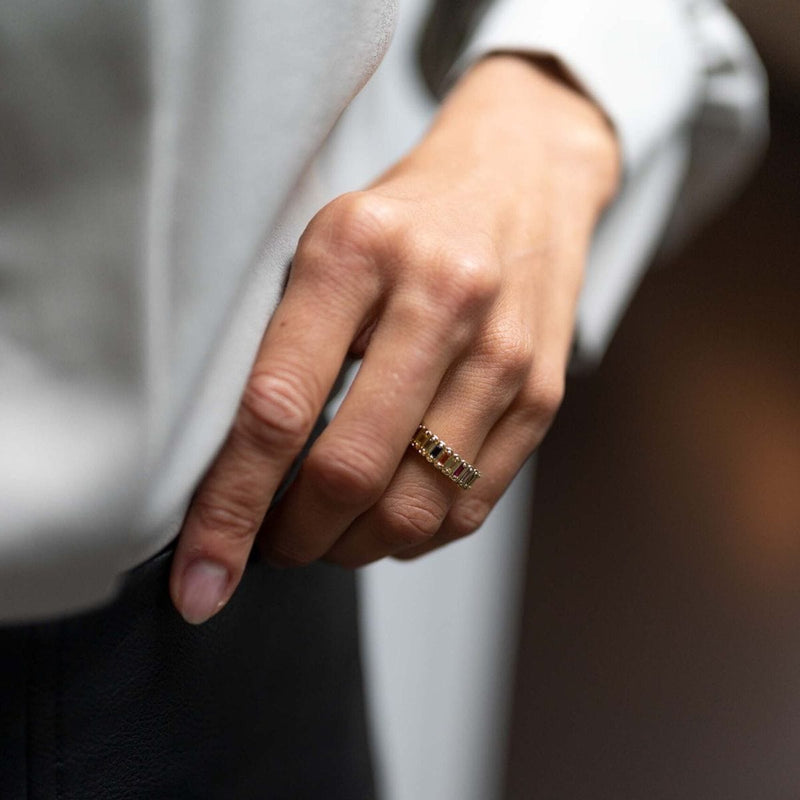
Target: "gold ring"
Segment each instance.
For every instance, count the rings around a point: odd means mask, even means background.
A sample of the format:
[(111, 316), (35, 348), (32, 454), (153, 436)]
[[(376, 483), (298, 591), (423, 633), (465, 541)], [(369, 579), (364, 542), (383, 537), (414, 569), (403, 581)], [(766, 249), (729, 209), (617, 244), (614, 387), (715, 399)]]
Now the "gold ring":
[(463, 489), (468, 490), (481, 475), (478, 469), (458, 455), (428, 428), (421, 422), (410, 445), (421, 455), (438, 470)]

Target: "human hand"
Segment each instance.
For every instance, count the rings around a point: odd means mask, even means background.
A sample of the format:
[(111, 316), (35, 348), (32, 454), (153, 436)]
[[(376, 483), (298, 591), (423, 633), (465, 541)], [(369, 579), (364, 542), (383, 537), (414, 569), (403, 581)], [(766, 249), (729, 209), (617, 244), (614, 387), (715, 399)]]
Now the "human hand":
[[(406, 157), (366, 190), (339, 197), (319, 212), (301, 237), (284, 297), (269, 324), (230, 434), (198, 489), (186, 517), (173, 561), (170, 589), (174, 603), (188, 621), (198, 624), (217, 612), (233, 593), (275, 491), (308, 437), (348, 354), (363, 356), (362, 368), (334, 419), (312, 447), (295, 483), (270, 514), (259, 541), (268, 560), (280, 565), (302, 565), (321, 558), (352, 568), (389, 555), (414, 557), (476, 530), (544, 435), (561, 401), (585, 256), (598, 215), (613, 194), (618, 178), (618, 152), (614, 135), (598, 108), (566, 83), (522, 57), (497, 54), (481, 61), (454, 88), (425, 139)], [(483, 476), (466, 492), (408, 447), (422, 419), (428, 427), (479, 469)]]

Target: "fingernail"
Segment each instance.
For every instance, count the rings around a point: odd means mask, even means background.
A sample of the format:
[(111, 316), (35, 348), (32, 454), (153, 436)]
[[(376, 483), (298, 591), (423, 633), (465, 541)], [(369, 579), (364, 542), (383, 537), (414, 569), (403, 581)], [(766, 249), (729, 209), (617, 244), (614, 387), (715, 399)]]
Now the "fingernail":
[(225, 594), (229, 580), (229, 573), (222, 565), (206, 560), (198, 560), (191, 563), (184, 572), (181, 585), (180, 602), (180, 611), (185, 620), (191, 624), (198, 625), (205, 622), (216, 613), (224, 604)]

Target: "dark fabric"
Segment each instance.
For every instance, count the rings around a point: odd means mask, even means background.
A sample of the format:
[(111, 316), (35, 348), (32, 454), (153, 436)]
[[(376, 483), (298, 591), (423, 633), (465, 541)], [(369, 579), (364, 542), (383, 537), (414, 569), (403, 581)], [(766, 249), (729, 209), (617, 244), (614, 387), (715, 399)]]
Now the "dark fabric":
[(108, 607), (74, 619), (0, 630), (0, 796), (4, 800), (135, 800), (288, 798), (367, 800), (374, 796), (367, 742), (358, 645), (354, 576), (350, 573), (321, 563), (302, 570), (274, 570), (261, 563), (251, 563), (236, 596), (216, 618), (198, 629), (185, 624), (172, 607), (167, 590), (170, 553), (163, 553), (130, 573), (119, 599)]
[(460, 54), (482, 19), (490, 4), (489, 0), (436, 0), (430, 4), (430, 12), (422, 31), (417, 49), (418, 61), (422, 76), (427, 87), (436, 98), (442, 98), (448, 89), (445, 80)]

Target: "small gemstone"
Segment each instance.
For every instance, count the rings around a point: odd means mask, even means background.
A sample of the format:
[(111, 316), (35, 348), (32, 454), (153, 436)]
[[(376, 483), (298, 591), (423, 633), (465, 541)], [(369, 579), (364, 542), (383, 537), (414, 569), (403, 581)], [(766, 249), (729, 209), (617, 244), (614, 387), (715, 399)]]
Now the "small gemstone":
[(425, 444), (423, 448), (422, 447), (423, 451), (426, 456), (430, 455), (431, 451), (436, 447), (439, 442), (438, 436), (433, 435)]
[(443, 471), (450, 475), (453, 471), (461, 461), (460, 457), (455, 454), (451, 454), (448, 458), (444, 465)]
[(452, 473), (452, 477), (458, 479), (463, 473), (466, 467), (465, 463), (463, 461)]
[(444, 446), (440, 443), (431, 450), (430, 454), (431, 458), (435, 460), (438, 459), (441, 454), (444, 450)]
[(441, 468), (445, 465), (452, 455), (452, 451), (449, 450), (449, 448), (443, 448), (443, 452), (438, 460), (438, 464)]
[(417, 433), (413, 440), (413, 444), (422, 447), (427, 439), (429, 434), (425, 428), (420, 428)]

